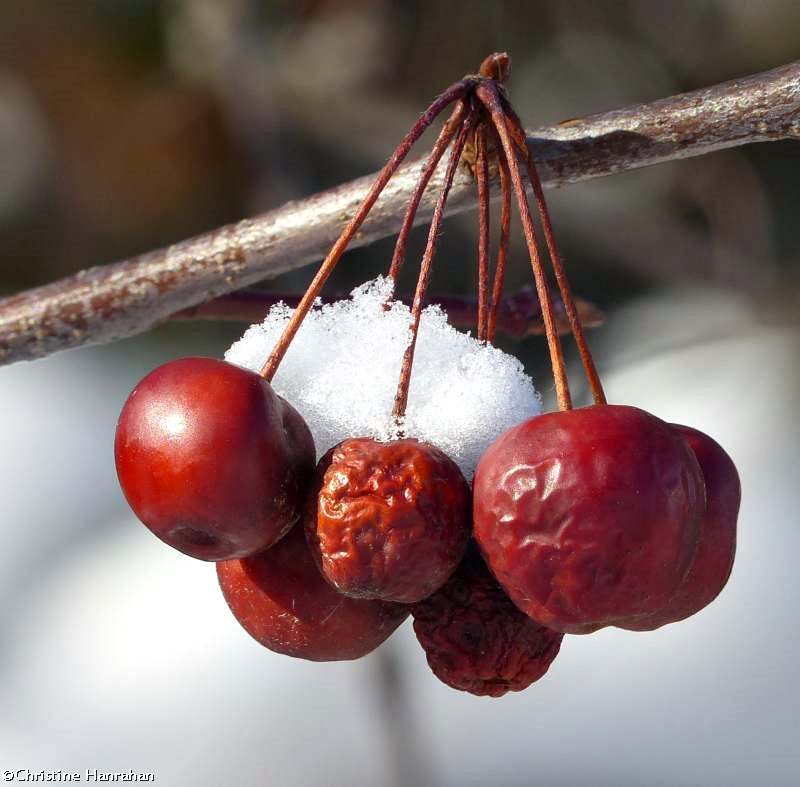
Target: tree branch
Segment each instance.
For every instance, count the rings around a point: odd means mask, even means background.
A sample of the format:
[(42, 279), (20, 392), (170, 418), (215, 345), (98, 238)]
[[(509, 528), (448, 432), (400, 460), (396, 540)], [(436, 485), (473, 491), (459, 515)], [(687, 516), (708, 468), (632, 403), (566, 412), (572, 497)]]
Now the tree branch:
[[(112, 340), (140, 333), (179, 311), (253, 283), (302, 266), (322, 257), (358, 206), (373, 180), (373, 175), (168, 247), (114, 264), (90, 270), (0, 301), (0, 364), (41, 357), (62, 349)], [(755, 142), (800, 138), (800, 61), (769, 71), (678, 96), (529, 131), (527, 136), (544, 184), (550, 187)], [(360, 246), (396, 232), (422, 165), (419, 160), (403, 167), (392, 179), (353, 243)], [(476, 190), (470, 174), (464, 167), (453, 184), (448, 213), (467, 210), (476, 204)], [(429, 221), (441, 171), (433, 179), (417, 216), (418, 223)]]
[[(269, 309), (281, 302), (293, 308), (299, 304), (300, 296), (296, 293), (285, 293), (269, 291), (240, 290), (178, 312), (170, 319), (183, 320), (206, 320), (253, 323), (261, 322)], [(497, 329), (507, 336), (517, 339), (544, 333), (541, 309), (535, 290), (532, 286), (525, 286), (513, 295), (505, 295), (499, 302), (497, 318)], [(478, 298), (439, 294), (431, 297), (431, 301), (446, 311), (450, 325), (467, 330), (476, 328), (479, 308)], [(595, 328), (603, 323), (604, 315), (597, 306), (582, 298), (576, 298), (576, 305), (583, 327)], [(571, 329), (564, 307), (559, 295), (554, 291), (553, 298), (557, 330), (564, 334), (569, 334)], [(323, 303), (329, 303), (347, 296), (338, 295), (328, 299), (323, 299)]]

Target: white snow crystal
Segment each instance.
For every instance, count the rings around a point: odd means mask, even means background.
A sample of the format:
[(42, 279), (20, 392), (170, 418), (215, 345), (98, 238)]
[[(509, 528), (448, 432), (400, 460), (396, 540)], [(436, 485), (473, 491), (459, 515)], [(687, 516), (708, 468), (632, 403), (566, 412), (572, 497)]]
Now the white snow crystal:
[[(347, 437), (367, 436), (386, 441), (397, 436), (397, 425), (391, 416), (404, 351), (410, 340), (410, 308), (394, 300), (388, 309), (383, 309), (391, 290), (391, 280), (381, 277), (356, 288), (349, 299), (326, 305), (316, 304), (304, 320), (273, 380), (274, 388), (304, 416), (313, 434), (319, 456)], [(447, 453), (471, 481), (476, 464), (488, 445), (506, 429), (542, 411), (541, 400), (519, 360), (448, 325), (446, 313), (439, 306), (428, 306), (422, 313), (404, 425), (405, 434), (434, 444)], [(274, 346), (293, 311), (281, 303), (272, 308), (262, 324), (252, 326), (224, 355), (227, 361), (258, 372)]]

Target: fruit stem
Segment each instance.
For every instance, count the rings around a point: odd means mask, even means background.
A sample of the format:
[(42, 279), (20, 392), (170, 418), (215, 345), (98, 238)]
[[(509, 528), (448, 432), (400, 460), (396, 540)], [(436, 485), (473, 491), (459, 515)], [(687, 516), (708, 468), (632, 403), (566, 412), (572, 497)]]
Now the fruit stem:
[(500, 237), (491, 298), (491, 305), (488, 318), (487, 333), (486, 339), (490, 344), (494, 342), (496, 333), (498, 313), (502, 298), (507, 260), (510, 234), (511, 195), (508, 166), (502, 148), (502, 144), (495, 128), (491, 126), (496, 145), (500, 180), (502, 207), (501, 205)]
[(461, 99), (443, 127), (434, 145), (422, 170), (414, 191), (408, 203), (402, 226), (397, 238), (388, 275), (392, 280), (394, 287), (405, 257), (408, 238), (412, 229), (418, 208), (425, 190), (443, 155), (456, 133), (463, 119), (467, 109), (466, 103)]
[(386, 185), (408, 154), (414, 144), (440, 113), (454, 101), (463, 97), (475, 84), (475, 79), (467, 77), (452, 85), (434, 100), (403, 139), (379, 174), (357, 211), (334, 244), (305, 293), (260, 372), (264, 379), (271, 381), (302, 322), (351, 240), (362, 224)]
[(475, 132), (477, 147), (477, 157), (475, 170), (477, 182), (479, 207), (478, 268), (478, 304), (477, 337), (479, 341), (487, 341), (488, 319), (488, 297), (490, 217), (489, 175), (488, 168), (486, 126), (482, 122), (477, 128)]
[(588, 345), (557, 244), (549, 212), (536, 166), (527, 144), (525, 133), (519, 118), (511, 107), (506, 105), (506, 113), (512, 123), (512, 134), (525, 162), (542, 223), (543, 232), (557, 283), (574, 338), (578, 348), (584, 370), (587, 377), (595, 404), (606, 404), (606, 397), (591, 352)]
[(416, 343), (425, 296), (430, 277), (431, 270), (447, 200), (465, 144), (477, 121), (478, 114), (474, 106), (463, 124), (452, 147), (442, 187), (434, 211), (429, 230), (426, 247), (422, 260), (412, 307), (411, 339), (403, 357), (399, 382), (393, 410), (393, 416), (400, 426), (405, 415)]
[(510, 135), (506, 113), (501, 104), (497, 86), (492, 82), (486, 81), (476, 87), (476, 95), (490, 113), (494, 125), (498, 132), (509, 169), (527, 244), (538, 296), (540, 300), (554, 379), (559, 410), (568, 410), (572, 408), (571, 398), (561, 344), (556, 328), (552, 301), (543, 270), (534, 225), (513, 143)]

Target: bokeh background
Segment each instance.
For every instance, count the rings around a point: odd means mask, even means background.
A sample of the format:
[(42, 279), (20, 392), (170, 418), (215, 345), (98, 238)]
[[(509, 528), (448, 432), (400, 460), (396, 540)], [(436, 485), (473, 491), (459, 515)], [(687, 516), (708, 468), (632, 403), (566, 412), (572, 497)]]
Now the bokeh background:
[[(244, 326), (177, 322), (123, 342), (0, 369), (0, 535), (0, 769), (152, 771), (167, 785), (791, 785), (800, 781), (798, 650), (800, 443), (800, 322), (800, 143), (779, 141), (568, 187), (551, 195), (551, 207), (576, 291), (605, 310), (607, 322), (591, 336), (611, 400), (642, 406), (669, 420), (691, 423), (722, 441), (739, 465), (744, 491), (737, 562), (728, 588), (713, 605), (686, 623), (645, 635), (613, 630), (567, 639), (549, 674), (525, 693), (491, 701), (453, 692), (433, 679), (407, 623), (382, 649), (358, 663), (317, 665), (275, 656), (250, 640), (230, 616), (217, 589), (213, 569), (165, 549), (129, 514), (116, 484), (111, 447), (116, 416), (130, 388), (154, 365), (182, 354), (221, 354)], [(530, 126), (660, 97), (780, 65), (800, 54), (800, 5), (794, 0), (532, 1), (527, 2), (156, 0), (0, 0), (0, 289), (10, 293), (189, 236), (377, 169), (430, 97), (493, 51), (505, 48), (513, 57), (512, 98)], [(434, 285), (436, 292), (468, 293), (475, 277), (475, 215), (447, 220)], [(388, 240), (348, 254), (330, 288), (341, 292), (385, 269), (392, 246)], [(552, 394), (541, 338), (502, 344), (523, 359), (546, 397)], [(509, 290), (526, 284), (529, 274), (522, 245), (515, 242)], [(304, 268), (269, 284), (300, 292), (311, 276)], [(420, 251), (424, 235), (417, 230), (411, 252)]]

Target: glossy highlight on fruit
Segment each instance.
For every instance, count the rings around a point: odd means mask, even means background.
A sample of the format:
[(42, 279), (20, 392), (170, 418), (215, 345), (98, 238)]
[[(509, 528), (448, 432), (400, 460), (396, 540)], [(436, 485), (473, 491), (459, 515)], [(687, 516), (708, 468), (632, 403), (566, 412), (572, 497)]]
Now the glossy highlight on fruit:
[(138, 384), (125, 403), (118, 422), (115, 441), (115, 457), (119, 481), (129, 505), (144, 524), (165, 543), (192, 557), (213, 561), (246, 556), (267, 548), (284, 535), (300, 516), (315, 463), (314, 442), (306, 423), (293, 407), (275, 393), (270, 385), (255, 373), (213, 358), (192, 357), (175, 360), (158, 367)]
[(521, 691), (543, 676), (559, 651), (563, 635), (539, 625), (513, 604), (486, 567), (477, 550), (473, 546), (452, 578), (435, 594), (412, 607), (415, 633), (426, 654), (429, 667), (439, 679), (450, 687), (480, 696), (500, 697), (510, 691)]
[(419, 601), (440, 588), (457, 567), (464, 553), (469, 536), (470, 495), (468, 486), (458, 466), (438, 448), (414, 439), (402, 439), (383, 443), (367, 438), (352, 438), (344, 441), (329, 451), (319, 463), (312, 498), (314, 502), (306, 512), (305, 523), (309, 543), (325, 577), (340, 592), (355, 598), (372, 598), (408, 603)]
[(686, 577), (666, 606), (649, 618), (635, 620), (621, 627), (638, 631), (651, 630), (667, 624), (684, 620), (704, 608), (718, 596), (728, 581), (735, 557), (737, 520), (741, 496), (741, 485), (736, 467), (731, 458), (717, 442), (701, 431), (685, 426), (673, 424), (672, 429), (683, 437), (698, 459), (706, 487), (706, 508), (700, 522), (700, 531), (693, 561)]
[(261, 644), (275, 652), (315, 661), (349, 660), (362, 657), (378, 647), (408, 616), (408, 607), (379, 601), (350, 599), (336, 592), (321, 576), (309, 551), (302, 529), (298, 526), (272, 548), (249, 558), (217, 563), (217, 571), (221, 589), (231, 611), (248, 633)]
[(491, 445), (479, 462), (474, 481), (474, 522), (476, 539), (494, 575), (518, 607), (539, 623), (565, 633), (586, 633), (653, 614), (667, 604), (687, 574), (696, 547), (700, 517), (705, 507), (705, 489), (698, 461), (684, 440), (665, 422), (637, 408), (618, 405), (599, 405), (537, 416), (507, 431)]

